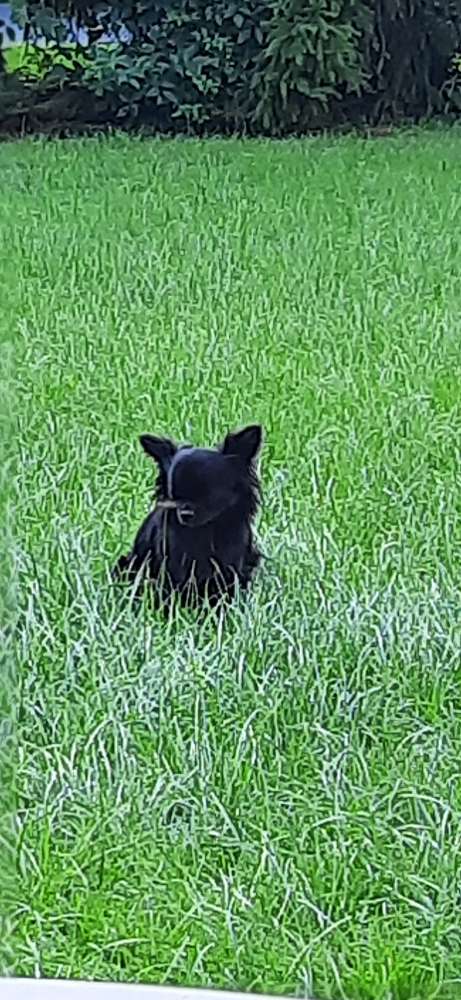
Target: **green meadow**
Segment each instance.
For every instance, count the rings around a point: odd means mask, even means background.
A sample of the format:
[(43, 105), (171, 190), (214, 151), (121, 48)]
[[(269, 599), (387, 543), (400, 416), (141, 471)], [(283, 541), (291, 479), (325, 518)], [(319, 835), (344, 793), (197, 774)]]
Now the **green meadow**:
[[(461, 992), (461, 607), (460, 602), (461, 132), (422, 130), (367, 140), (353, 137), (280, 142), (110, 139), (11, 142), (0, 146), (1, 343), (10, 368), (4, 379), (3, 424), (10, 433), (11, 475), (1, 478), (5, 507), (10, 503), (17, 607), (14, 709), (17, 833), (15, 868), (8, 889), (8, 934), (2, 944), (4, 968), (17, 975), (169, 983), (287, 993), (323, 1000), (450, 1000)], [(210, 446), (249, 421), (266, 428), (260, 463), (265, 495), (257, 532), (266, 559), (247, 600), (238, 602), (225, 623), (180, 612), (165, 622), (145, 605), (139, 615), (119, 600), (108, 573), (151, 505), (155, 470), (137, 442), (144, 431)]]

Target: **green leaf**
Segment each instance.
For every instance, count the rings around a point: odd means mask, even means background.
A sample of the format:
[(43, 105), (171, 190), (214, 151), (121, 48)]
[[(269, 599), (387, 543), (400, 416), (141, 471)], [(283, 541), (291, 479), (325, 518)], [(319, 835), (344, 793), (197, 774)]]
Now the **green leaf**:
[(307, 80), (301, 77), (297, 80), (295, 85), (298, 92), (306, 95), (307, 96), (311, 96), (311, 86)]
[(244, 42), (248, 41), (251, 36), (251, 31), (249, 28), (245, 28), (239, 32), (237, 39), (237, 44), (241, 44)]

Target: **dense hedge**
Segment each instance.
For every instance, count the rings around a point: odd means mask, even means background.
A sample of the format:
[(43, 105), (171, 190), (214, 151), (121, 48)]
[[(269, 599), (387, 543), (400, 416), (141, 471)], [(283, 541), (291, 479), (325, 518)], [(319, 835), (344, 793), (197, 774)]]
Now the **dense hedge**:
[[(461, 0), (195, 0), (145, 0), (135, 3), (56, 3), (14, 4), (29, 39), (39, 32), (62, 49), (69, 17), (89, 31), (89, 47), (71, 66), (48, 59), (48, 65), (19, 84), (22, 118), (37, 116), (37, 108), (53, 104), (55, 97), (68, 106), (67, 116), (83, 116), (84, 94), (91, 94), (91, 119), (121, 124), (146, 123), (164, 129), (200, 128), (285, 134), (353, 118), (418, 117), (436, 112), (461, 110), (461, 84), (453, 59), (461, 48)], [(15, 115), (14, 85), (4, 80), (0, 98), (0, 115)], [(116, 39), (111, 45), (98, 42), (102, 32), (110, 32)]]

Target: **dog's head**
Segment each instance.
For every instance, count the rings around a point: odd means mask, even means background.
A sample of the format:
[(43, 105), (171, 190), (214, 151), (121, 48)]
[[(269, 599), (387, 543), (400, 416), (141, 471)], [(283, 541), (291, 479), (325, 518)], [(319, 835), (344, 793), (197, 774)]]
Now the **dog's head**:
[(258, 425), (252, 425), (236, 433), (229, 433), (222, 444), (214, 449), (198, 448), (191, 446), (178, 446), (171, 439), (142, 434), (140, 441), (145, 452), (156, 461), (158, 467), (157, 490), (158, 506), (166, 510), (172, 510), (182, 526), (193, 528), (204, 526), (240, 504), (242, 517), (252, 517), (256, 511), (259, 499), (259, 482), (255, 467), (255, 460), (262, 444), (262, 428)]

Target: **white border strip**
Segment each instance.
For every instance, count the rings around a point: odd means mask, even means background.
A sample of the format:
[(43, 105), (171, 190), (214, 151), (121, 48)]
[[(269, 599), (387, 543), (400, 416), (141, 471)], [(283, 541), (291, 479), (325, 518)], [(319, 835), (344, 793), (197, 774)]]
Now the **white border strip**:
[(54, 1000), (61, 998), (65, 1000), (285, 1000), (287, 998), (207, 989), (153, 986), (76, 981), (36, 979), (0, 979), (0, 990), (1, 1000)]

